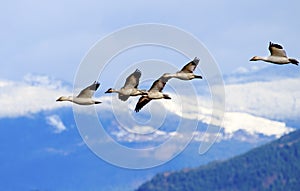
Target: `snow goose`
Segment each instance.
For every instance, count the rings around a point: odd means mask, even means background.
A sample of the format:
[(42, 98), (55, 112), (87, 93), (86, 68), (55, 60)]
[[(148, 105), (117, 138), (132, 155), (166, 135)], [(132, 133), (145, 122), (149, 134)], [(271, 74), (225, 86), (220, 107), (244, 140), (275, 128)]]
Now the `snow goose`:
[(140, 98), (137, 103), (135, 108), (135, 112), (139, 112), (143, 107), (153, 99), (170, 99), (172, 98), (168, 96), (170, 95), (164, 94), (163, 95), (162, 91), (165, 85), (168, 80), (168, 79), (162, 76), (152, 84), (151, 88), (146, 92), (147, 94), (140, 97)]
[(98, 88), (100, 85), (101, 84), (95, 81), (93, 84), (87, 87), (80, 92), (76, 97), (72, 96), (63, 96), (59, 97), (56, 101), (68, 101), (81, 105), (89, 105), (102, 103), (100, 101), (96, 101), (92, 99), (92, 97), (94, 93)]
[(179, 71), (174, 74), (166, 73), (162, 76), (168, 79), (173, 78), (177, 78), (183, 80), (191, 80), (196, 78), (201, 79), (202, 79), (202, 76), (198, 75), (196, 75), (193, 73), (199, 62), (199, 60), (196, 56), (193, 60), (188, 63)]
[(278, 44), (275, 44), (271, 42), (269, 44), (269, 50), (271, 55), (266, 57), (255, 56), (249, 60), (252, 61), (257, 61), (261, 60), (263, 61), (281, 65), (283, 64), (287, 64), (291, 63), (297, 65), (298, 65), (299, 62), (296, 59), (292, 58), (288, 58), (286, 53), (282, 46)]
[(127, 77), (124, 85), (120, 90), (116, 90), (112, 88), (110, 88), (104, 93), (118, 93), (118, 98), (123, 101), (125, 101), (131, 96), (145, 95), (146, 93), (146, 91), (137, 89), (137, 88), (139, 84), (139, 80), (141, 76), (141, 71), (137, 69), (134, 72)]

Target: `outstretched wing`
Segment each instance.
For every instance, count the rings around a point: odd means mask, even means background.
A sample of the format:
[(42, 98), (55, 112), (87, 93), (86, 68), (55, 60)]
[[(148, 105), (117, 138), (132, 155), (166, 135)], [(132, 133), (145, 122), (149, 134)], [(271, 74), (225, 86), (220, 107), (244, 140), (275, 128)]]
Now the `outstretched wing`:
[(100, 85), (101, 84), (95, 81), (93, 84), (87, 87), (80, 92), (77, 97), (84, 98), (91, 98), (96, 90), (99, 88)]
[(129, 100), (127, 99), (131, 96), (127, 95), (124, 95), (120, 93), (119, 92), (118, 97), (119, 99), (123, 101)]
[(271, 42), (269, 44), (269, 49), (271, 56), (287, 57), (286, 53), (282, 46), (278, 44), (275, 44)]
[(168, 78), (166, 78), (162, 76), (163, 77), (161, 77), (153, 83), (150, 89), (148, 90), (153, 92), (154, 91), (156, 91), (161, 92), (165, 86), (165, 85), (168, 80)]
[(195, 56), (194, 60), (191, 61), (184, 66), (181, 70), (181, 72), (188, 73), (193, 73), (193, 72), (197, 66), (200, 60), (196, 57)]
[(137, 69), (136, 68), (135, 72), (134, 72), (126, 78), (126, 81), (123, 87), (126, 88), (137, 88), (139, 84), (139, 80), (141, 76), (141, 71)]
[(141, 96), (137, 103), (135, 108), (135, 112), (139, 112), (145, 105), (151, 101), (151, 99), (146, 96)]

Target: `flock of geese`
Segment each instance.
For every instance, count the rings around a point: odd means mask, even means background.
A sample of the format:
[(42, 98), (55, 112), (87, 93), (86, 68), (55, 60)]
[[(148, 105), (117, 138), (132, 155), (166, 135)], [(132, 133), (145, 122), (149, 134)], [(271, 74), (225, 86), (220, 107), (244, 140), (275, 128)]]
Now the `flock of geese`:
[[(110, 88), (104, 93), (118, 93), (118, 98), (123, 101), (127, 101), (130, 96), (141, 96), (135, 107), (135, 111), (138, 112), (149, 102), (154, 99), (172, 99), (169, 95), (163, 93), (162, 91), (166, 84), (169, 79), (173, 78), (177, 78), (183, 80), (191, 80), (197, 78), (202, 80), (202, 76), (196, 75), (193, 73), (199, 62), (199, 60), (196, 56), (194, 59), (188, 63), (179, 71), (173, 74), (167, 73), (163, 74), (160, 78), (153, 82), (153, 83), (149, 90), (144, 90), (138, 89), (139, 82), (141, 75), (141, 71), (137, 69), (131, 74), (127, 77), (124, 85), (121, 89), (117, 90), (117, 89)], [(92, 97), (95, 91), (99, 88), (100, 85), (101, 84), (95, 81), (93, 84), (87, 87), (80, 92), (76, 97), (70, 96), (62, 96), (55, 101), (70, 101), (77, 104), (82, 105), (89, 105), (102, 103), (99, 101), (93, 100)]]
[[(124, 85), (121, 89), (117, 90), (110, 87), (105, 93), (118, 93), (118, 98), (123, 101), (127, 101), (130, 96), (141, 96), (137, 103), (135, 108), (135, 112), (139, 112), (144, 106), (152, 100), (159, 99), (172, 99), (169, 95), (163, 93), (162, 91), (168, 81), (172, 78), (176, 78), (182, 80), (202, 79), (202, 76), (194, 74), (194, 71), (198, 64), (200, 60), (196, 57), (188, 63), (179, 71), (173, 74), (167, 73), (163, 74), (160, 78), (153, 82), (153, 83), (149, 90), (144, 90), (138, 89), (139, 81), (141, 76), (141, 72), (137, 69), (131, 74), (127, 77)], [(272, 63), (281, 65), (290, 63), (293, 64), (298, 65), (299, 62), (296, 59), (287, 57), (287, 55), (285, 51), (281, 45), (270, 42), (269, 47), (270, 55), (266, 57), (255, 56), (249, 60), (252, 61), (259, 61), (259, 60)], [(95, 81), (93, 84), (87, 87), (80, 92), (76, 97), (72, 96), (63, 96), (59, 97), (56, 101), (69, 101), (81, 105), (90, 105), (102, 103), (99, 101), (91, 99), (95, 92), (101, 84)]]

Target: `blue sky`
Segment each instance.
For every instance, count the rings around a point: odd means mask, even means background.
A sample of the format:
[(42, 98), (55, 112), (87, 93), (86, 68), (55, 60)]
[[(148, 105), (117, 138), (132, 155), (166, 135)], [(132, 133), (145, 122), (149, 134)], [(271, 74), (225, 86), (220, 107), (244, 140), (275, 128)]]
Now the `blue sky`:
[(21, 79), (28, 73), (44, 74), (72, 82), (78, 65), (91, 46), (98, 40), (118, 29), (134, 24), (149, 23), (162, 23), (176, 26), (193, 34), (207, 47), (215, 58), (223, 72), (227, 73), (239, 67), (249, 67), (249, 58), (254, 54), (268, 54), (267, 49), (268, 42), (271, 40), (282, 44), (287, 48), (288, 54), (297, 56), (299, 49), (298, 44), (295, 40), (298, 36), (297, 31), (299, 14), (298, 10), (300, 2), (296, 1), (289, 1), (289, 3), (275, 3), (271, 1), (255, 1), (246, 2), (226, 1), (186, 1), (182, 2), (166, 1), (83, 1), (17, 1), (1, 2), (1, 22), (3, 26), (0, 35), (1, 42), (0, 49), (2, 54), (0, 62), (2, 69), (0, 73), (1, 78), (8, 79)]
[[(299, 122), (300, 108), (300, 92), (299, 88), (300, 82), (299, 67), (292, 65), (276, 66), (261, 62), (248, 62), (253, 55), (267, 55), (269, 40), (283, 45), (289, 56), (300, 59), (299, 34), (300, 2), (295, 0), (278, 3), (269, 0), (235, 1), (170, 1), (142, 1), (138, 0), (118, 1), (14, 1), (0, 2), (0, 21), (2, 25), (0, 32), (0, 66), (0, 128), (4, 135), (18, 129), (22, 122), (34, 120), (28, 124), (29, 133), (23, 129), (31, 139), (30, 147), (22, 142), (5, 137), (12, 142), (11, 148), (19, 148), (18, 144), (23, 143), (22, 152), (27, 153), (24, 158), (34, 159), (48, 155), (53, 155), (69, 159), (80, 154), (84, 144), (75, 127), (70, 103), (55, 103), (57, 96), (72, 94), (74, 79), (80, 64), (86, 54), (99, 40), (116, 31), (131, 25), (150, 23), (166, 24), (177, 27), (195, 36), (209, 51), (218, 65), (225, 81), (226, 105), (224, 121), (221, 126), (224, 140), (236, 139), (256, 144), (261, 136), (276, 138), (298, 127), (295, 122)], [(188, 93), (178, 97), (171, 88), (165, 90), (172, 95), (172, 101), (168, 102), (157, 101), (143, 110), (140, 115), (131, 115), (137, 98), (132, 98), (126, 103), (118, 101), (115, 95), (109, 95), (102, 93), (109, 87), (122, 84), (125, 77), (133, 68), (121, 74), (113, 73), (122, 70), (118, 63), (128, 64), (148, 58), (162, 60), (172, 63), (174, 67), (181, 68), (188, 59), (167, 49), (146, 46), (131, 49), (115, 58), (109, 66), (105, 77), (111, 76), (111, 79), (100, 78), (101, 86), (95, 97), (103, 102), (97, 109), (99, 120), (104, 120), (103, 124), (110, 124), (105, 127), (117, 141), (128, 144), (146, 142), (150, 145), (172, 137), (179, 137), (183, 135), (166, 128), (159, 129), (154, 121), (146, 121), (152, 117), (158, 120), (161, 113), (170, 115), (167, 122), (185, 120), (189, 122), (200, 121), (201, 125), (214, 124), (211, 114), (211, 101), (209, 88), (206, 79), (189, 84), (197, 88), (197, 106), (194, 97), (189, 97)], [(134, 136), (120, 128), (122, 125), (127, 129), (144, 132), (155, 131), (154, 135), (144, 135)], [(170, 81), (171, 87), (178, 87), (178, 91), (184, 92), (187, 83), (180, 81)], [(197, 144), (210, 138), (197, 131), (194, 136)], [(121, 120), (126, 119), (121, 125), (111, 118), (111, 113)], [(13, 157), (14, 152), (6, 148), (7, 153), (0, 153), (0, 155)], [(187, 104), (186, 111), (189, 115), (181, 111), (181, 101)], [(158, 157), (168, 157), (174, 151), (170, 148), (170, 153), (162, 153)], [(45, 157), (41, 163), (42, 167), (45, 161), (50, 161), (50, 167), (56, 165)], [(112, 168), (101, 160), (99, 167)], [(113, 78), (112, 74), (121, 76), (116, 83)], [(41, 123), (45, 128), (33, 131)], [(41, 156), (31, 156), (30, 153), (42, 153)], [(51, 138), (44, 142), (40, 135)], [(128, 118), (132, 117), (141, 123), (136, 123)], [(1, 127), (1, 124), (8, 124), (13, 128), (7, 127)], [(9, 162), (2, 158), (5, 162), (9, 172)], [(239, 137), (241, 131), (248, 135)], [(147, 89), (151, 81), (142, 87)], [(68, 138), (68, 134), (75, 134), (72, 138)], [(17, 175), (20, 169), (14, 169)], [(23, 137), (20, 132), (16, 137)], [(115, 106), (113, 114), (111, 105)], [(83, 157), (88, 163), (90, 159)], [(56, 142), (57, 136), (61, 142)], [(114, 166), (113, 174), (117, 170)], [(74, 163), (82, 161), (78, 159)]]

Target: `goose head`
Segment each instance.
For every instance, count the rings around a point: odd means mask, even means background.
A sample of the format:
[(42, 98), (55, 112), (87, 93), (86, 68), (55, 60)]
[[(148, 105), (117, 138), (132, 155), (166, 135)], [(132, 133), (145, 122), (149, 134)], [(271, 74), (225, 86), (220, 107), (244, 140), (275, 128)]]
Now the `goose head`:
[(255, 56), (251, 58), (250, 61), (255, 61), (262, 60), (262, 58), (258, 56)]
[(68, 96), (63, 96), (59, 97), (56, 101), (70, 101), (71, 99), (71, 97), (70, 96), (66, 97)]
[(114, 91), (112, 90), (114, 89), (110, 88), (104, 93), (112, 93)]

